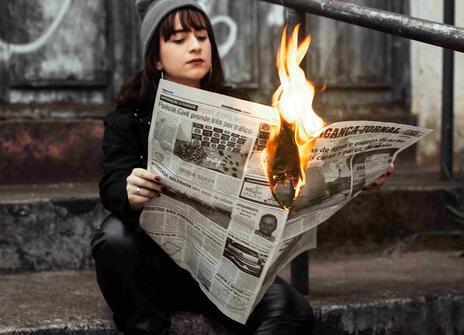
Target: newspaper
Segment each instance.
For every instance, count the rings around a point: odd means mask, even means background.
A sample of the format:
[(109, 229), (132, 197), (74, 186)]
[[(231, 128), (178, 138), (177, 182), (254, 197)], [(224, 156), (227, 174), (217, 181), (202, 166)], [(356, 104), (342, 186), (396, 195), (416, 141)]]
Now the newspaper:
[(315, 141), (306, 169), (306, 183), (290, 210), (281, 207), (272, 195), (263, 166), (262, 157), (272, 127), (280, 124), (278, 112), (271, 107), (161, 80), (157, 93), (150, 130), (148, 169), (159, 174), (165, 190), (161, 196), (147, 203), (140, 217), (140, 225), (181, 267), (189, 271), (211, 301), (228, 317), (243, 324), (283, 266), (303, 251), (316, 247), (316, 226), (326, 220), (359, 193), (361, 189), (382, 174), (400, 151), (416, 142), (432, 130), (410, 126), (380, 122), (362, 121), (334, 123), (321, 130)]

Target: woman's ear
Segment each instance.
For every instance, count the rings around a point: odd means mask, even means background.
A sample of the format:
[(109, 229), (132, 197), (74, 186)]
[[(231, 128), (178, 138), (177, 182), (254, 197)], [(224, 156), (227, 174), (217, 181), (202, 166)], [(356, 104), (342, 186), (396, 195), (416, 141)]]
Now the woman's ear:
[(155, 58), (154, 62), (155, 60), (155, 68), (160, 71), (163, 70), (163, 66), (160, 60), (156, 60)]

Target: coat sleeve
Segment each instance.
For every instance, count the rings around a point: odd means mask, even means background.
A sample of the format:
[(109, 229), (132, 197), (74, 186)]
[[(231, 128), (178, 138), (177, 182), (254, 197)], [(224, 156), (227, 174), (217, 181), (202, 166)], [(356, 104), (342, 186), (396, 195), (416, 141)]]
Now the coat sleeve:
[(141, 161), (132, 139), (136, 136), (132, 133), (130, 125), (130, 118), (126, 113), (115, 111), (110, 113), (105, 117), (104, 122), (105, 129), (102, 142), (103, 156), (102, 160), (103, 176), (99, 182), (100, 196), (103, 206), (119, 218), (127, 225), (136, 225), (138, 222), (140, 211), (132, 210), (129, 205), (126, 188), (126, 179), (131, 173), (134, 168), (141, 167)]

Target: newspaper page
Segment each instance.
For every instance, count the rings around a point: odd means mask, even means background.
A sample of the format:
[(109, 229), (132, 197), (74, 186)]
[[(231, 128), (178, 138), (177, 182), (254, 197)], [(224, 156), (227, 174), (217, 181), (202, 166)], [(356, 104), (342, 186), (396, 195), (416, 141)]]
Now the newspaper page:
[(374, 181), (383, 174), (401, 151), (415, 143), (424, 136), (428, 134), (433, 130), (407, 125), (384, 122), (366, 121), (346, 121), (331, 124), (324, 128), (314, 141), (314, 145), (305, 170), (307, 182), (292, 205), (285, 230), (284, 238), (289, 238), (302, 233), (316, 226), (325, 221), (354, 197), (360, 193), (363, 187)]
[(363, 121), (346, 121), (331, 124), (325, 127), (314, 141), (311, 155), (305, 169), (306, 181), (298, 197), (292, 204), (282, 238), (272, 261), (273, 265), (269, 270), (261, 292), (257, 297), (260, 298), (277, 274), (281, 270), (294, 258), (303, 252), (316, 247), (316, 226), (325, 221), (333, 215), (361, 192), (362, 188), (380, 177), (401, 151), (412, 145), (433, 130), (406, 125), (385, 122)]
[(272, 196), (262, 165), (262, 152), (266, 145), (271, 127), (278, 124), (279, 118), (276, 110), (270, 107), (161, 80), (156, 98), (149, 139), (149, 169), (158, 173), (166, 190), (161, 197), (147, 203), (139, 221), (142, 227), (180, 266), (189, 271), (206, 295), (224, 314), (241, 323), (245, 323), (252, 309), (287, 221), (288, 211), (281, 208)]
[(316, 226), (332, 215), (358, 193), (362, 187), (382, 174), (400, 150), (413, 143), (426, 134), (427, 130), (409, 126), (363, 121), (335, 123), (324, 128), (316, 139), (306, 170), (307, 183), (290, 211), (283, 209), (273, 197), (263, 168), (262, 153), (267, 143), (271, 127), (279, 125), (279, 114), (274, 108), (161, 80), (157, 93), (150, 130), (148, 169), (159, 174), (165, 189), (160, 197), (148, 202), (140, 217), (140, 225), (181, 267), (189, 271), (211, 301), (228, 317), (243, 324), (281, 268), (301, 252), (316, 246)]

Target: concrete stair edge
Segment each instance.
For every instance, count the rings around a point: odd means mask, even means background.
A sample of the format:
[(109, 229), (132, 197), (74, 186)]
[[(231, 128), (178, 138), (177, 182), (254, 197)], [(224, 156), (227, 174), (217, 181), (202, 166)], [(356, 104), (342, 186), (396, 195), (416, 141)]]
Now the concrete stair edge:
[[(318, 261), (312, 266), (310, 300), (317, 320), (315, 334), (392, 334), (451, 335), (464, 333), (464, 259), (450, 253), (432, 252), (420, 252), (394, 257), (383, 257), (365, 260)], [(102, 334), (114, 335), (119, 334), (113, 326), (110, 312), (99, 292), (93, 270), (66, 270), (61, 271), (22, 273), (2, 275), (0, 286), (0, 335), (71, 334), (75, 335)], [(173, 335), (190, 334), (222, 334), (205, 316), (182, 312), (173, 315)], [(289, 268), (280, 274), (285, 280), (289, 280)], [(382, 274), (378, 269), (384, 269)]]
[[(0, 274), (21, 271), (40, 271), (58, 269), (75, 269), (92, 267), (93, 263), (90, 253), (90, 240), (97, 227), (108, 213), (102, 206), (99, 201), (95, 184), (79, 185), (81, 184), (51, 185), (48, 191), (37, 186), (29, 192), (30, 198), (24, 198), (24, 189), (15, 195), (11, 193), (9, 198), (4, 192), (0, 192), (0, 222)], [(448, 185), (434, 184), (420, 189), (404, 184), (402, 189), (395, 188), (395, 182), (382, 190), (360, 195), (318, 228), (318, 255), (324, 255), (334, 251), (341, 254), (356, 252), (382, 252), (410, 234), (434, 229), (447, 230), (457, 229), (455, 225), (449, 222), (444, 204), (448, 195), (444, 187), (458, 187), (458, 185)], [(445, 247), (454, 245), (447, 240), (442, 243)], [(462, 246), (462, 240), (452, 242)]]
[[(333, 334), (387, 334), (458, 335), (464, 333), (464, 291), (460, 296), (450, 295), (430, 299), (423, 297), (416, 299), (387, 299), (382, 302), (326, 306), (313, 306), (316, 318), (315, 327), (313, 333), (326, 335)], [(57, 323), (39, 327), (17, 328), (0, 328), (0, 335), (91, 335), (95, 334), (110, 335), (122, 335), (115, 328), (111, 321), (99, 323), (89, 320), (89, 323)], [(195, 334), (226, 335), (225, 333), (217, 332), (212, 324), (203, 315), (174, 315), (173, 326), (170, 334), (174, 335), (193, 334), (192, 332), (185, 332), (185, 328), (191, 330), (194, 324)], [(181, 327), (177, 323), (182, 323)]]

